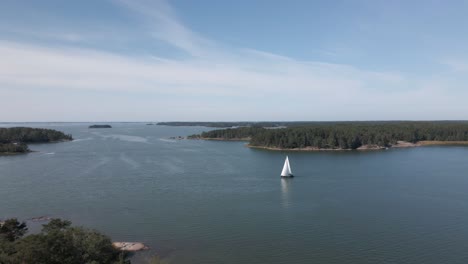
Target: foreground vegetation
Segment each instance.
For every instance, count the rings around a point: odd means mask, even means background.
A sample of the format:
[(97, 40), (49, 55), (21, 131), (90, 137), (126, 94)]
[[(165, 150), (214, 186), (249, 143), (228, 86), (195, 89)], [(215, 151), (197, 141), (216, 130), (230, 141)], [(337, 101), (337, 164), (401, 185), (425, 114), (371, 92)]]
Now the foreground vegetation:
[(364, 122), (320, 123), (284, 128), (272, 129), (257, 127), (248, 127), (221, 129), (205, 132), (199, 135), (194, 135), (188, 138), (193, 138), (228, 140), (244, 138), (250, 139), (249, 146), (277, 149), (356, 149), (364, 146), (389, 147), (396, 145), (398, 141), (404, 141), (415, 143), (422, 141), (468, 141), (468, 122), (451, 121), (427, 122), (400, 122)]
[(67, 135), (62, 132), (51, 129), (34, 128), (22, 127), (14, 127), (10, 128), (0, 128), (0, 153), (24, 153), (30, 151), (26, 143), (43, 143), (65, 141), (71, 140), (73, 139), (71, 135)]
[(106, 236), (96, 231), (79, 227), (72, 227), (70, 221), (65, 221), (58, 219), (52, 219), (48, 224), (44, 225), (40, 233), (26, 236), (27, 228), (26, 224), (18, 222), (17, 219), (10, 219), (0, 224), (0, 263), (5, 264), (94, 264), (102, 263), (103, 264), (113, 263), (117, 264), (129, 264), (128, 256), (124, 253), (113, 247), (110, 239)]

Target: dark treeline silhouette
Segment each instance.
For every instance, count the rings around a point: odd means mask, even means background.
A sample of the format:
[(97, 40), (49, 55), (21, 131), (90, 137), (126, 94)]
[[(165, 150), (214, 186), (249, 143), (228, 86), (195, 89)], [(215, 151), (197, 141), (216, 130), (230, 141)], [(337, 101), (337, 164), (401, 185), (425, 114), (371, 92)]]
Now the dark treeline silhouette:
[(267, 129), (260, 127), (240, 127), (238, 128), (231, 128), (214, 130), (207, 132), (203, 132), (202, 134), (198, 135), (192, 135), (187, 137), (190, 139), (204, 138), (207, 139), (223, 139), (227, 140), (242, 139), (249, 139), (254, 135), (260, 134), (262, 132)]
[(241, 122), (160, 122), (156, 125), (177, 126), (195, 126), (214, 127), (221, 128), (244, 127), (282, 127), (301, 126), (314, 124), (318, 124), (333, 123), (331, 122), (322, 122), (300, 121), (268, 121), (252, 122), (245, 121)]
[(73, 139), (71, 135), (67, 135), (62, 132), (50, 129), (35, 128), (21, 127), (13, 127), (11, 128), (0, 128), (0, 153), (4, 152), (13, 153), (19, 153), (28, 152), (29, 149), (26, 143), (42, 143), (62, 141), (71, 140)]
[(112, 128), (112, 126), (110, 125), (105, 124), (107, 125), (90, 125), (89, 128)]
[(156, 124), (158, 125), (173, 126), (195, 126), (214, 127), (221, 128), (238, 127), (259, 126), (267, 126), (274, 125), (277, 123), (263, 122), (160, 122)]
[(241, 138), (250, 138), (250, 145), (253, 146), (290, 149), (295, 148), (303, 148), (310, 147), (322, 149), (355, 149), (365, 145), (374, 145), (382, 147), (388, 147), (397, 143), (397, 141), (405, 141), (415, 143), (419, 141), (468, 141), (468, 122), (455, 121), (421, 122), (354, 122), (318, 123), (313, 125), (309, 125), (275, 129), (270, 129), (253, 127), (225, 129), (215, 130), (202, 133), (199, 137), (204, 138), (226, 139)]
[(67, 135), (62, 132), (56, 130), (50, 129), (35, 128), (23, 127), (13, 127), (11, 128), (0, 128), (0, 143), (13, 143), (17, 142), (26, 143), (42, 143), (59, 141), (64, 140), (72, 140), (72, 135)]
[(29, 148), (26, 144), (22, 143), (0, 143), (0, 153), (25, 153), (30, 151)]

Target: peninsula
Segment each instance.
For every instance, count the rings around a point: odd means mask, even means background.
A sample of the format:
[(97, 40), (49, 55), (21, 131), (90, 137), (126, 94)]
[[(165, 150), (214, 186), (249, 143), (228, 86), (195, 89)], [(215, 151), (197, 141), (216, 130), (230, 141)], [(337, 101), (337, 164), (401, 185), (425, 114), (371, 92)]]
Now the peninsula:
[(463, 121), (375, 121), (371, 122), (320, 122), (315, 124), (306, 122), (302, 125), (274, 129), (254, 126), (213, 130), (187, 137), (191, 139), (220, 140), (244, 140), (249, 142), (249, 147), (273, 150), (294, 150), (307, 151), (330, 150), (360, 150), (383, 149), (393, 147), (411, 147), (429, 145), (468, 145), (468, 121)]
[(35, 128), (23, 127), (14, 127), (10, 128), (0, 128), (0, 154), (17, 154), (31, 152), (27, 144), (30, 143), (49, 143), (56, 142), (69, 141), (73, 140), (72, 136), (56, 130), (50, 129)]

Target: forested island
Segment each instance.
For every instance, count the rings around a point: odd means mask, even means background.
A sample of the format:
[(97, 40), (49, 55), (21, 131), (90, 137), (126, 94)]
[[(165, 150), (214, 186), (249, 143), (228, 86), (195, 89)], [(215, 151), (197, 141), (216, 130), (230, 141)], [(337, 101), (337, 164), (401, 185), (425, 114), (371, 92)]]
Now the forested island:
[(87, 128), (112, 128), (112, 126), (110, 125), (105, 124), (107, 125), (91, 125)]
[(468, 144), (468, 122), (464, 121), (397, 121), (390, 122), (338, 122), (309, 124), (284, 128), (272, 129), (260, 127), (245, 127), (221, 129), (204, 132), (199, 135), (192, 135), (187, 138), (194, 139), (231, 140), (245, 140), (250, 142), (248, 146), (276, 150), (342, 150), (365, 149), (379, 149), (393, 147), (400, 147), (436, 144)]
[(30, 151), (30, 150), (27, 144), (30, 143), (46, 143), (53, 142), (68, 141), (73, 140), (72, 136), (56, 130), (50, 129), (35, 128), (23, 127), (14, 127), (10, 128), (0, 128), (0, 154), (11, 154), (26, 153)]
[(200, 126), (209, 127), (222, 128), (243, 127), (280, 127), (296, 125), (303, 125), (317, 122), (305, 122), (300, 121), (296, 122), (160, 122), (156, 125), (175, 126)]

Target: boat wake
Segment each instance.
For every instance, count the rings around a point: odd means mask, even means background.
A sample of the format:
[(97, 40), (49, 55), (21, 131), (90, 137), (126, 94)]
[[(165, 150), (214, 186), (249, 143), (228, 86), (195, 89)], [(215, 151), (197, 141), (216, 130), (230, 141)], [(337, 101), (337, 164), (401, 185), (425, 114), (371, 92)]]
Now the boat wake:
[(86, 141), (94, 139), (90, 137), (89, 138), (85, 138), (75, 139), (72, 141), (70, 142), (75, 142)]
[(162, 138), (159, 138), (160, 141), (172, 143), (176, 143), (178, 141), (174, 140)]
[(103, 136), (101, 137), (115, 139), (123, 141), (131, 142), (144, 143), (148, 143), (148, 141), (146, 138), (138, 136), (134, 136), (118, 134), (111, 134), (113, 135)]
[(121, 153), (120, 156), (120, 160), (122, 161), (133, 168), (134, 169), (138, 169), (140, 166), (140, 164), (134, 160), (128, 157), (125, 153)]

